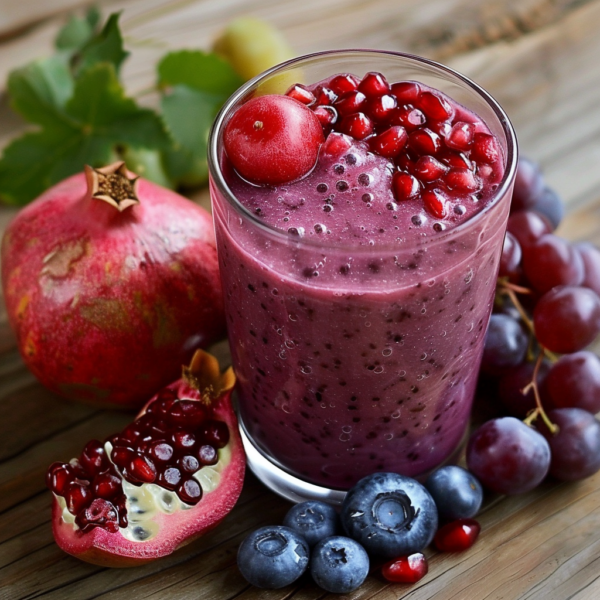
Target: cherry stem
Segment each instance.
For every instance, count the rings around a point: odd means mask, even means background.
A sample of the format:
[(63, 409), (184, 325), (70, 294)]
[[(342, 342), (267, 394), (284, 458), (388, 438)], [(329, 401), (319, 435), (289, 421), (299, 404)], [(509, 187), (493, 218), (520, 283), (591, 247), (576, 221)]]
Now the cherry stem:
[(544, 353), (542, 350), (538, 356), (534, 369), (531, 382), (520, 391), (523, 395), (527, 394), (531, 389), (533, 391), (536, 404), (536, 408), (524, 419), (524, 423), (530, 427), (532, 423), (539, 416), (540, 416), (552, 434), (556, 434), (559, 430), (558, 426), (552, 423), (543, 408), (537, 382), (541, 365), (544, 357)]

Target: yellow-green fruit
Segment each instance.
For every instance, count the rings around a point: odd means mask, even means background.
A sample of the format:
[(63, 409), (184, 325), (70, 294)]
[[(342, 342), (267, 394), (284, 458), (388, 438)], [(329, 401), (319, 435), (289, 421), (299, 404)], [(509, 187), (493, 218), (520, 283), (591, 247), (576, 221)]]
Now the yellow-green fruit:
[(240, 17), (231, 22), (214, 44), (214, 50), (229, 60), (234, 68), (244, 79), (248, 80), (273, 66), (289, 59), (295, 55), (282, 33), (270, 24), (254, 17)]

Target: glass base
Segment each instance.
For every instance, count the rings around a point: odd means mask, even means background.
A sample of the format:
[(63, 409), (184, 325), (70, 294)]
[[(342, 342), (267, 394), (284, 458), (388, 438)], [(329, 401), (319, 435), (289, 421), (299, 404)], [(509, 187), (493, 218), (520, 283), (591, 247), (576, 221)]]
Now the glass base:
[[(341, 505), (346, 495), (346, 491), (327, 488), (310, 483), (292, 475), (275, 462), (272, 458), (268, 457), (254, 444), (244, 426), (238, 412), (239, 427), (248, 466), (254, 474), (267, 488), (291, 502), (296, 503), (312, 500), (319, 500), (335, 506)], [(469, 431), (467, 428), (456, 449), (447, 459), (435, 468), (450, 464), (456, 464), (465, 446)], [(434, 469), (415, 478), (423, 482)]]

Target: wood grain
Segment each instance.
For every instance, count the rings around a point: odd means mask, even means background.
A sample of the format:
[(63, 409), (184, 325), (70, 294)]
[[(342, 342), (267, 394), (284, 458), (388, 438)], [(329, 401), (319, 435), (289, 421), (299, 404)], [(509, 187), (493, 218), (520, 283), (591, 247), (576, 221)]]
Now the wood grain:
[[(577, 484), (546, 483), (532, 493), (512, 498), (489, 498), (481, 519), (483, 534), (473, 550), (459, 555), (430, 554), (430, 573), (415, 586), (390, 585), (374, 572), (357, 592), (342, 597), (326, 594), (305, 577), (292, 587), (276, 591), (260, 591), (247, 585), (234, 564), (238, 544), (253, 527), (280, 522), (289, 505), (266, 490), (249, 474), (240, 502), (222, 525), (198, 542), (161, 561), (136, 569), (110, 570), (83, 563), (62, 553), (53, 541), (50, 525), (50, 495), (44, 488), (44, 471), (51, 462), (75, 456), (87, 440), (119, 430), (131, 416), (70, 404), (40, 387), (21, 363), (0, 302), (0, 600), (43, 598), (66, 600), (151, 598), (225, 600), (233, 599), (300, 600), (338, 598), (357, 600), (437, 599), (448, 600), (593, 600), (600, 597), (600, 474)], [(250, 12), (281, 27), (299, 53), (342, 47), (373, 47), (414, 52), (443, 60), (476, 80), (501, 101), (515, 125), (522, 150), (543, 163), (548, 182), (564, 196), (570, 213), (559, 232), (570, 238), (600, 242), (600, 35), (600, 0), (525, 0), (499, 3), (494, 0), (369, 0), (306, 0), (302, 3), (272, 0), (125, 0), (100, 2), (105, 12), (124, 9), (122, 22), (132, 56), (123, 70), (129, 91), (136, 94), (154, 84), (154, 64), (166, 50), (184, 47), (206, 48), (233, 15)], [(45, 0), (32, 17), (31, 4), (15, 0), (4, 0), (0, 13), (0, 92), (10, 70), (50, 52), (54, 35), (71, 9), (88, 6), (87, 0)], [(0, 101), (0, 147), (25, 127), (3, 97)], [(0, 229), (4, 229), (15, 210), (1, 208)], [(203, 206), (210, 204), (206, 190), (194, 196)], [(217, 351), (226, 356), (226, 344)]]

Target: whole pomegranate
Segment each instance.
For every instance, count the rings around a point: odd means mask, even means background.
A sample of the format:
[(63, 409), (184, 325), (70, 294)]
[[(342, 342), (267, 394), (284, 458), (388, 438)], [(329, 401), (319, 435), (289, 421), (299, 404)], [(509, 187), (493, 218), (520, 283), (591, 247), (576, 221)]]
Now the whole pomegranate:
[(152, 398), (132, 423), (119, 433), (102, 442), (95, 440), (88, 442), (79, 458), (52, 464), (47, 473), (47, 484), (54, 496), (52, 521), (54, 537), (63, 550), (85, 561), (104, 566), (135, 566), (169, 554), (218, 524), (233, 508), (242, 489), (245, 467), (245, 457), (231, 400), (235, 377), (231, 368), (221, 375), (216, 358), (198, 349), (189, 368), (184, 368), (182, 379), (166, 387)]
[(196, 349), (210, 344), (225, 335), (225, 321), (211, 217), (204, 209), (171, 191), (130, 174), (121, 161), (103, 169), (89, 169), (57, 184), (20, 212), (7, 229), (2, 244), (2, 282), (8, 314), (23, 359), (40, 382), (53, 391), (68, 398), (96, 404), (138, 408), (149, 396), (177, 377), (181, 364), (187, 363)]

